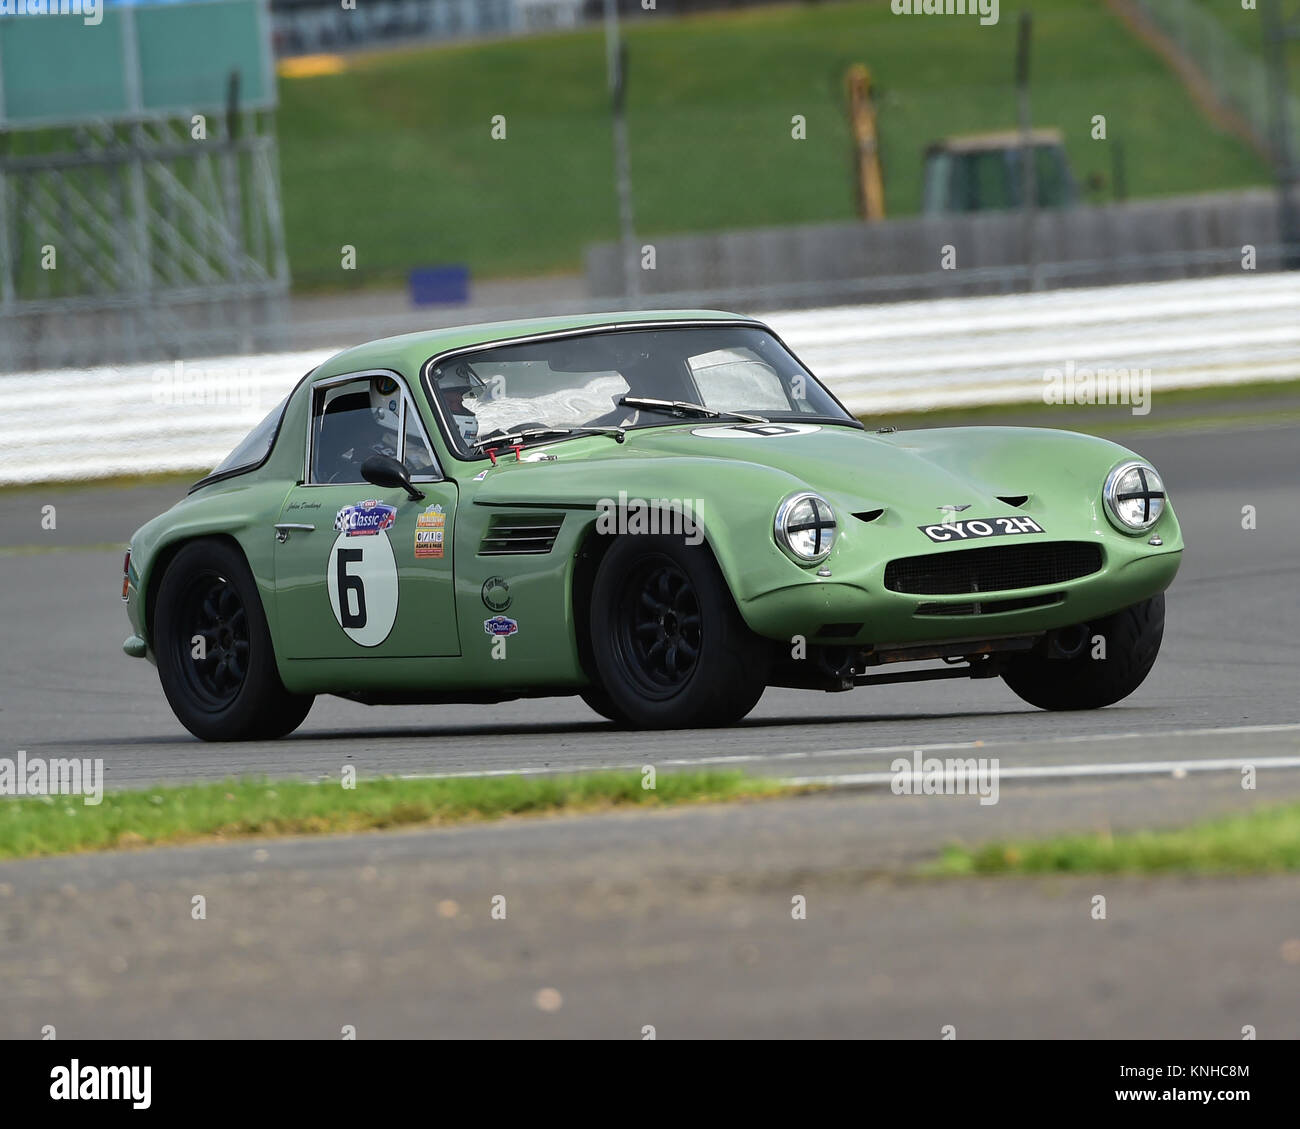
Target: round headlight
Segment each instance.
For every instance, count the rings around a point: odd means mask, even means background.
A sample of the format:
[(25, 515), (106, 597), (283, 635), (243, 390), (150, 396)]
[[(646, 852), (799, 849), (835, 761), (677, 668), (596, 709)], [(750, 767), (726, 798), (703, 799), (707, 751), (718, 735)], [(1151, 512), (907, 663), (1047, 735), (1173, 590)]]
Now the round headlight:
[(782, 502), (776, 513), (774, 529), (776, 541), (799, 564), (815, 564), (823, 560), (830, 554), (835, 537), (836, 523), (833, 510), (825, 499), (816, 494), (804, 492), (792, 495)]
[(1140, 462), (1128, 462), (1117, 467), (1109, 474), (1104, 487), (1104, 500), (1107, 511), (1116, 526), (1126, 532), (1142, 532), (1152, 527), (1162, 514), (1165, 504), (1165, 493), (1163, 483), (1158, 473), (1148, 464)]

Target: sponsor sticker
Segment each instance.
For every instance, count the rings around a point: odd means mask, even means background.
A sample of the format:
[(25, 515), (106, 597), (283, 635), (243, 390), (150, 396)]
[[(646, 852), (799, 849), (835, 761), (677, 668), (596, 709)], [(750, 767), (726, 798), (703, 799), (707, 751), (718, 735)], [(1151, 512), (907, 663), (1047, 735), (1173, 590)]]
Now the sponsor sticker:
[(980, 519), (965, 519), (921, 526), (917, 526), (931, 541), (939, 543), (985, 539), (995, 537), (1041, 533), (1046, 532), (1034, 519), (1026, 516)]
[(512, 598), (508, 584), (502, 576), (493, 576), (484, 581), (481, 591), (482, 601), (489, 610), (499, 613), (506, 611), (512, 603)]
[(396, 508), (372, 499), (342, 508), (337, 512), (333, 529), (349, 537), (375, 535), (392, 527), (396, 517)]
[(417, 559), (426, 558), (441, 558), (444, 554), (444, 538), (446, 514), (441, 504), (430, 504), (423, 512), (417, 514), (414, 542), (414, 555)]
[(503, 615), (499, 615), (484, 620), (484, 630), (487, 635), (499, 637), (510, 636), (518, 632), (519, 628), (517, 621)]

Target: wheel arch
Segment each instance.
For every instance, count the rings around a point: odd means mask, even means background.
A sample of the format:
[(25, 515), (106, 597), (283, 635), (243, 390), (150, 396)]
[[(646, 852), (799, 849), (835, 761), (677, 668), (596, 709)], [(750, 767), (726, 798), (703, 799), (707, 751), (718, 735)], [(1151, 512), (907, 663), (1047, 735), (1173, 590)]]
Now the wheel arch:
[[(600, 686), (591, 642), (591, 608), (595, 580), (602, 562), (609, 551), (620, 538), (637, 536), (635, 534), (603, 532), (594, 518), (583, 530), (576, 547), (569, 595), (573, 611), (574, 641), (582, 669), (593, 685)], [(740, 611), (740, 605), (731, 579), (711, 540), (708, 529), (701, 523), (701, 545), (705, 548), (722, 578), (733, 603)]]
[(189, 545), (203, 541), (220, 541), (232, 547), (240, 554), (254, 579), (254, 584), (263, 603), (262, 610), (268, 621), (268, 629), (271, 629), (271, 619), (260, 582), (244, 547), (236, 536), (226, 531), (210, 531), (180, 535), (155, 549), (150, 564), (145, 585), (144, 612), (145, 640), (150, 649), (155, 651), (154, 626), (158, 594), (165, 574), (178, 554)]

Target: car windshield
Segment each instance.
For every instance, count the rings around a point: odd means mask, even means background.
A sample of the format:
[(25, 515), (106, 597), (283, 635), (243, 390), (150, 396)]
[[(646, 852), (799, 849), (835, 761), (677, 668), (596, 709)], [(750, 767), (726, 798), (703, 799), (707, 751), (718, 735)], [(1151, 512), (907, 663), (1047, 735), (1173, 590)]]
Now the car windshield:
[(720, 325), (607, 331), (497, 346), (448, 359), (429, 368), (428, 383), (459, 454), (467, 458), (481, 455), (495, 436), (506, 440), (523, 432), (539, 431), (524, 442), (552, 441), (583, 428), (631, 429), (680, 423), (683, 419), (753, 417), (766, 421), (813, 421), (858, 424), (769, 332), (754, 326)]

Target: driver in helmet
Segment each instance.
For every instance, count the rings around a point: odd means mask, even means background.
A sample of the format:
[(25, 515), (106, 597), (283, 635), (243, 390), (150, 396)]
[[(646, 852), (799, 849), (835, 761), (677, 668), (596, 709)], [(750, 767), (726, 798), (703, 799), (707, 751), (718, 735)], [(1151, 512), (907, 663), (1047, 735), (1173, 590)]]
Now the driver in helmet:
[(377, 430), (374, 440), (366, 457), (370, 454), (382, 454), (396, 458), (400, 444), (398, 430), (401, 417), (401, 396), (397, 382), (392, 376), (380, 375), (371, 379), (369, 393), (370, 413)]

